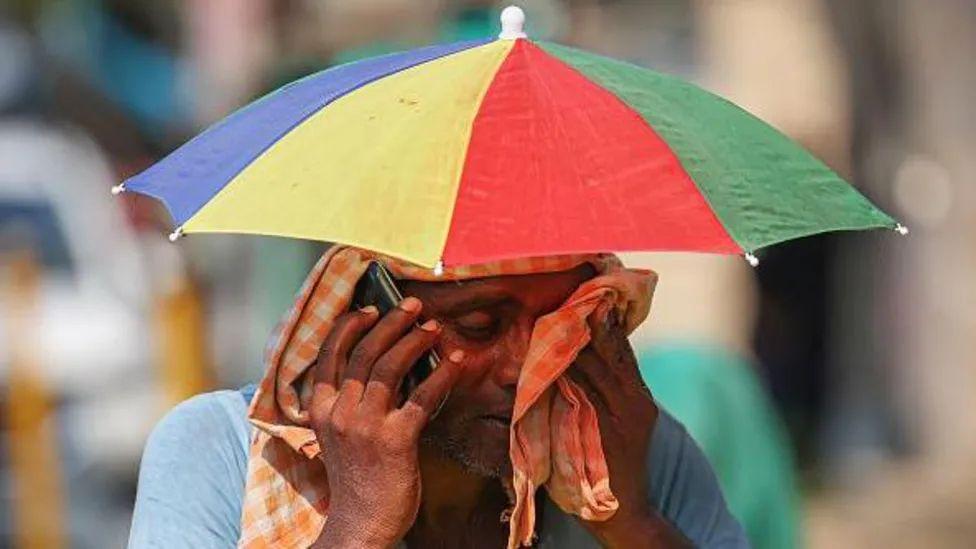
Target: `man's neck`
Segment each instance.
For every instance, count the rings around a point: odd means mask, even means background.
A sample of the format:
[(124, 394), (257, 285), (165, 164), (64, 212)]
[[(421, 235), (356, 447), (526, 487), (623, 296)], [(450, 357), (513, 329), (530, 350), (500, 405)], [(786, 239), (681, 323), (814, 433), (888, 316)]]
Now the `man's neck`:
[(422, 482), (422, 501), (416, 522), (407, 537), (409, 546), (449, 546), (453, 543), (431, 543), (435, 540), (459, 540), (473, 536), (482, 540), (507, 531), (499, 521), (500, 514), (509, 503), (499, 480), (478, 475), (464, 469), (461, 465), (445, 456), (440, 450), (421, 444), (419, 459)]

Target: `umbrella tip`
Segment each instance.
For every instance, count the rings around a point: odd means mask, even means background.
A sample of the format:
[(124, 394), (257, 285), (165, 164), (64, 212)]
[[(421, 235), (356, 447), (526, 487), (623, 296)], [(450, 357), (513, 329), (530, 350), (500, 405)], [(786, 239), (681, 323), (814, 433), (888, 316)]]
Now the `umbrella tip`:
[(123, 183), (121, 184), (115, 185), (111, 187), (111, 194), (114, 195), (118, 195), (125, 191), (125, 184)]
[(744, 254), (744, 257), (751, 267), (756, 267), (759, 265), (759, 259), (753, 254), (748, 252)]
[(909, 234), (909, 230), (906, 226), (899, 223), (896, 226), (895, 231), (899, 234), (903, 236), (907, 235)]
[(433, 269), (433, 272), (435, 276), (439, 277), (443, 276), (444, 270), (444, 268), (443, 261), (438, 261), (435, 265)]
[(175, 242), (184, 235), (182, 226), (176, 228), (173, 232), (169, 234), (168, 238), (170, 242)]
[(516, 6), (507, 6), (501, 13), (500, 17), (502, 30), (498, 37), (500, 39), (507, 39), (512, 40), (520, 38), (527, 38), (523, 29), (525, 21), (525, 14), (523, 10)]

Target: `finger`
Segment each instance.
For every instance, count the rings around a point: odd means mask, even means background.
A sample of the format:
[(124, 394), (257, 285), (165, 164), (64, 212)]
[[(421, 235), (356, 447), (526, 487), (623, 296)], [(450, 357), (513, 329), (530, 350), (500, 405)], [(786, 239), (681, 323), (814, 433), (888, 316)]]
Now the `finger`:
[(338, 379), (342, 372), (349, 353), (365, 332), (378, 319), (378, 310), (373, 305), (357, 311), (352, 311), (339, 316), (333, 324), (332, 328), (320, 347), (313, 373), (314, 377), (312, 408), (313, 414), (325, 401), (331, 401), (338, 389)]
[(451, 352), (446, 360), (442, 360), (440, 366), (433, 371), (430, 376), (417, 387), (404, 404), (401, 409), (404, 414), (410, 421), (417, 434), (438, 409), (460, 376), (464, 354), (460, 349)]
[(423, 304), (416, 297), (407, 297), (380, 319), (373, 327), (358, 343), (351, 352), (342, 383), (343, 385), (350, 380), (364, 386), (369, 377), (375, 361), (392, 347), (416, 321)]
[(317, 357), (314, 374), (314, 380), (316, 384), (327, 384), (336, 387), (346, 357), (363, 333), (376, 319), (378, 310), (373, 305), (356, 311), (351, 311), (339, 316), (334, 322), (332, 328), (320, 347)]
[(386, 411), (395, 405), (397, 393), (403, 378), (419, 359), (432, 348), (441, 332), (441, 324), (432, 319), (413, 329), (377, 360), (373, 367), (361, 405), (373, 409)]

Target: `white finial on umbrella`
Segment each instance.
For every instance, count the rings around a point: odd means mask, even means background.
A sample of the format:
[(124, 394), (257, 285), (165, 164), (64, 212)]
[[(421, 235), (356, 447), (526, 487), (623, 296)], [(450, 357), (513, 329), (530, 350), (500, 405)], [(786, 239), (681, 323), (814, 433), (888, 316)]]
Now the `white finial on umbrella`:
[(757, 267), (759, 263), (759, 259), (753, 254), (748, 252), (743, 255), (751, 267)]
[(184, 235), (182, 226), (175, 229), (168, 237), (170, 242), (175, 242)]
[(909, 234), (909, 230), (906, 226), (899, 223), (896, 227), (895, 230), (900, 235), (904, 236)]
[(525, 14), (523, 10), (516, 6), (507, 6), (501, 13), (500, 18), (502, 27), (502, 31), (498, 36), (499, 39), (505, 39), (512, 40), (520, 38), (526, 38), (527, 36), (523, 30), (525, 19)]
[(125, 187), (124, 183), (116, 185), (115, 185), (111, 187), (111, 191), (112, 195), (117, 195), (125, 191)]
[(433, 269), (433, 272), (435, 276), (439, 277), (443, 276), (444, 270), (444, 268), (443, 261), (438, 261), (435, 265)]

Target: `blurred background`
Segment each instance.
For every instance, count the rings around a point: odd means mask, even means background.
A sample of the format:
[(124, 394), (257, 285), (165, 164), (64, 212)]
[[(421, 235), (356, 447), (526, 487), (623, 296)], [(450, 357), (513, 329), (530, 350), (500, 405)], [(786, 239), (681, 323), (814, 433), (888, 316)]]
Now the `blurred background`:
[[(976, 231), (976, 141), (976, 1), (961, 0), (522, 0), (531, 37), (552, 39), (686, 77), (731, 99), (798, 140), (913, 230), (906, 239), (887, 232), (812, 237), (765, 251), (756, 270), (740, 258), (668, 254), (628, 254), (627, 263), (656, 269), (661, 275), (651, 320), (633, 337), (644, 374), (660, 402), (685, 422), (715, 466), (731, 506), (757, 547), (971, 547), (976, 533)], [(170, 223), (162, 207), (131, 193), (114, 198), (107, 191), (236, 108), (299, 76), (357, 58), (437, 42), (495, 35), (500, 4), (489, 0), (0, 0), (0, 547), (121, 547), (126, 541), (141, 448), (154, 422), (174, 404), (200, 391), (239, 386), (259, 379), (264, 342), (322, 245), (269, 238), (195, 235), (173, 246), (165, 238)]]

